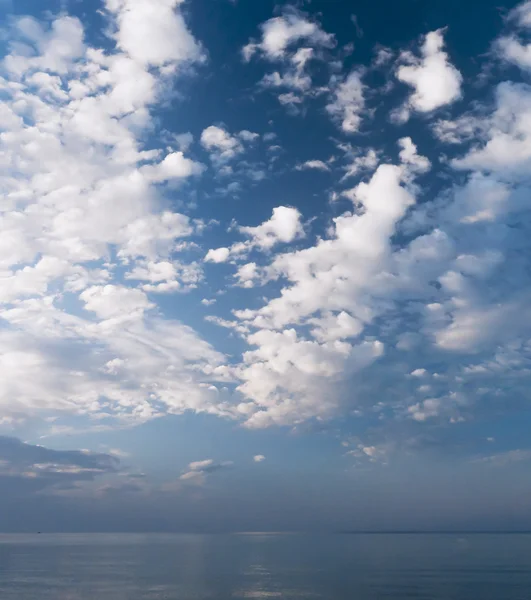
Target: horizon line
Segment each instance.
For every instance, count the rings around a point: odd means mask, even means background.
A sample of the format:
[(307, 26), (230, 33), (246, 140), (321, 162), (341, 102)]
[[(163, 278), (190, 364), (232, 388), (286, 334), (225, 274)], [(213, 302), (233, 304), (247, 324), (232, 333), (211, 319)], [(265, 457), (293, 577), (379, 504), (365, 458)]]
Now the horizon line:
[(252, 536), (299, 535), (426, 535), (501, 535), (506, 534), (531, 535), (531, 529), (513, 529), (507, 530), (497, 529), (495, 530), (331, 530), (271, 531), (212, 531), (208, 532), (194, 531), (162, 531), (158, 530), (146, 531), (32, 531), (0, 531), (0, 536), (19, 535), (31, 536), (36, 535), (229, 535)]

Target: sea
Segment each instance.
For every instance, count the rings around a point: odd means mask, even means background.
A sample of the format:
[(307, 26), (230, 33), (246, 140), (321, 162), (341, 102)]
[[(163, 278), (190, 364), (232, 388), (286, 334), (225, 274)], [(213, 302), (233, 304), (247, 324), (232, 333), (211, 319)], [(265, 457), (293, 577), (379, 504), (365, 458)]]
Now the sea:
[(531, 600), (531, 534), (270, 534), (254, 533), (233, 535), (108, 534), (72, 535), (0, 535), (0, 600), (207, 600), (251, 599), (318, 600)]

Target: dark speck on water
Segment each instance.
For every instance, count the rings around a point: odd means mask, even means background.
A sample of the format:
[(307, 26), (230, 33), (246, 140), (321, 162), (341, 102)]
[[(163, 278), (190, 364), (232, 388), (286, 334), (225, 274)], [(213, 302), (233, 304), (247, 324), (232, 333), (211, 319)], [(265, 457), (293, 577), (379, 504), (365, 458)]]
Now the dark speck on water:
[(242, 599), (403, 600), (531, 600), (531, 535), (446, 534), (272, 535), (66, 535), (0, 535), (0, 600), (219, 600)]

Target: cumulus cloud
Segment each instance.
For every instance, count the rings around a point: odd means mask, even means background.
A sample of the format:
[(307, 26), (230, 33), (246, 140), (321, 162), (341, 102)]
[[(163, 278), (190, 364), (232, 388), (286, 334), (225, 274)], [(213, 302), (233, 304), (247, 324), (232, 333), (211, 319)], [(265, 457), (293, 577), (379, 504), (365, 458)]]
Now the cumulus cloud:
[[(281, 206), (273, 209), (273, 213), (270, 219), (255, 227), (241, 226), (237, 229), (249, 239), (243, 242), (236, 242), (229, 248), (224, 247), (216, 249), (210, 249), (205, 257), (206, 262), (222, 263), (228, 261), (231, 257), (235, 259), (245, 258), (251, 250), (269, 251), (275, 246), (282, 243), (287, 244), (304, 237), (305, 233), (301, 221), (301, 214), (296, 208)], [(251, 263), (240, 269), (238, 276), (245, 281), (249, 282), (258, 272), (255, 264)], [(245, 287), (252, 287), (250, 284)]]
[(231, 135), (222, 127), (212, 125), (205, 129), (201, 135), (201, 142), (204, 147), (212, 153), (213, 159), (219, 162), (225, 162), (230, 160), (239, 154), (243, 152), (244, 148), (240, 140), (236, 137)]
[(167, 155), (158, 165), (150, 165), (143, 167), (142, 172), (150, 181), (158, 183), (178, 179), (190, 177), (192, 175), (199, 175), (203, 170), (203, 166), (189, 159), (185, 158), (182, 152), (176, 152)]
[[(189, 135), (171, 140), (169, 150), (157, 147), (157, 122), (151, 108), (164, 98), (174, 76), (202, 58), (200, 46), (189, 34), (173, 39), (184, 24), (178, 2), (165, 0), (145, 19), (143, 1), (108, 0), (106, 14), (113, 16), (111, 32), (117, 47), (106, 51), (89, 46), (79, 20), (63, 16), (46, 25), (22, 18), (15, 22), (17, 40), (2, 63), (2, 216), (0, 228), (0, 422), (8, 424), (25, 417), (75, 415), (101, 427), (138, 423), (166, 414), (190, 410), (238, 419), (255, 428), (331, 418), (343, 413), (376, 416), (381, 423), (393, 416), (405, 427), (454, 423), (474, 416), (475, 407), (509, 407), (528, 392), (531, 357), (529, 174), (531, 170), (531, 88), (526, 82), (496, 82), (492, 93), (467, 106), (467, 111), (427, 124), (449, 156), (437, 156), (424, 137), (406, 135), (377, 149), (378, 135), (354, 145), (333, 141), (346, 156), (342, 163), (290, 160), (301, 169), (332, 170), (326, 181), (338, 203), (317, 215), (309, 201), (306, 224), (299, 209), (280, 204), (261, 222), (248, 212), (228, 227), (228, 242), (204, 242), (203, 260), (191, 258), (192, 237), (219, 223), (190, 218), (174, 208), (196, 200), (187, 186), (206, 169), (187, 154), (194, 139)], [(264, 81), (282, 93), (280, 102), (302, 104), (313, 89), (311, 67), (335, 41), (317, 23), (294, 11), (272, 20), (246, 51), (279, 65)], [(462, 79), (444, 50), (442, 30), (426, 35), (420, 57), (402, 53), (396, 77), (413, 88), (404, 110), (428, 113), (460, 98)], [(177, 307), (167, 316), (157, 294), (188, 291), (204, 282), (203, 262), (227, 263), (229, 290), (201, 290), (196, 302), (214, 304), (204, 296), (228, 292), (215, 308), (230, 313), (205, 317), (244, 344), (242, 356), (227, 358), (180, 321)], [(199, 142), (217, 168), (216, 179), (242, 174), (257, 182), (275, 169), (245, 161), (246, 150), (259, 143), (257, 133), (212, 125), (203, 130)], [(358, 132), (374, 95), (364, 88), (361, 69), (341, 76), (338, 64), (329, 86), (326, 112), (344, 136)], [(200, 481), (225, 464), (209, 460), (190, 463), (181, 480)], [(356, 458), (383, 460), (383, 445), (374, 440), (355, 444)], [(527, 3), (510, 15), (506, 26), (521, 28), (512, 36), (521, 45), (527, 23)], [(160, 26), (161, 36), (148, 48), (130, 46), (137, 27), (141, 39), (149, 39)], [(288, 184), (281, 193), (290, 202)]]
[[(415, 196), (421, 191), (414, 178), (434, 167), (420, 154), (411, 138), (399, 139), (399, 166), (381, 163), (369, 181), (343, 193), (353, 202), (353, 209), (336, 218), (327, 236), (308, 248), (276, 255), (266, 269), (268, 278), (280, 278), (281, 292), (269, 298), (261, 308), (234, 311), (244, 328), (240, 333), (251, 347), (235, 374), (244, 382), (237, 388), (247, 401), (238, 408), (250, 427), (297, 423), (313, 417), (325, 418), (341, 410), (341, 403), (363, 407), (363, 394), (386, 395), (400, 418), (405, 416), (415, 422), (461, 422), (481, 403), (486, 406), (497, 397), (509, 398), (515, 389), (524, 389), (531, 353), (525, 338), (529, 321), (526, 263), (529, 182), (528, 119), (530, 93), (527, 84), (501, 83), (496, 88), (494, 107), (480, 106), (465, 118), (475, 124), (469, 131), (476, 141), (449, 165), (465, 177), (434, 200), (415, 207)], [(510, 378), (512, 393), (492, 384), (502, 375)], [(414, 360), (407, 371), (400, 373), (405, 348)], [(442, 372), (434, 372), (426, 366), (432, 361), (441, 365)], [(397, 231), (412, 237), (401, 241)], [(254, 286), (264, 279), (254, 278)]]
[(450, 62), (447, 53), (443, 51), (444, 45), (443, 29), (427, 33), (421, 48), (421, 58), (416, 57), (410, 53), (402, 53), (401, 58), (403, 63), (397, 70), (396, 75), (399, 80), (411, 86), (414, 90), (408, 101), (408, 105), (414, 110), (425, 113), (456, 101), (461, 95), (462, 75)]
[(471, 149), (465, 156), (454, 160), (453, 165), (460, 169), (474, 169), (481, 171), (494, 173), (501, 179), (509, 179), (525, 177), (531, 163), (531, 151), (529, 143), (531, 139), (531, 128), (529, 124), (529, 119), (531, 115), (531, 87), (525, 84), (502, 82), (497, 87), (495, 91), (496, 104), (494, 112), (483, 120), (482, 132), (484, 130), (485, 143)]
[(165, 0), (156, 5), (138, 0), (110, 0), (105, 4), (116, 46), (105, 52), (87, 45), (81, 21), (64, 15), (48, 23), (22, 17), (13, 23), (17, 44), (13, 44), (2, 62), (3, 85), (1, 182), (3, 197), (0, 243), (1, 286), (0, 315), (4, 324), (0, 333), (0, 415), (3, 420), (43, 414), (77, 414), (105, 426), (114, 419), (137, 423), (168, 411), (212, 409), (210, 401), (223, 402), (211, 388), (218, 377), (211, 372), (224, 359), (194, 332), (175, 320), (164, 320), (146, 294), (191, 288), (202, 276), (199, 266), (173, 256), (197, 227), (184, 215), (169, 209), (163, 196), (166, 183), (181, 183), (201, 173), (204, 167), (178, 152), (142, 148), (146, 131), (155, 131), (150, 107), (163, 97), (170, 78), (192, 62), (203, 60), (200, 47), (186, 27), (177, 1)]
[[(363, 214), (348, 214), (336, 219), (334, 235), (310, 248), (277, 256), (271, 266), (272, 272), (287, 279), (291, 284), (282, 290), (282, 295), (271, 300), (261, 309), (236, 313), (247, 325), (259, 329), (247, 336), (247, 342), (257, 348), (246, 353), (239, 375), (244, 381), (239, 391), (255, 404), (255, 410), (248, 422), (250, 426), (260, 427), (269, 424), (303, 420), (312, 416), (333, 412), (338, 407), (331, 392), (326, 393), (327, 401), (323, 400), (323, 390), (333, 381), (364, 368), (383, 355), (385, 346), (378, 340), (354, 341), (375, 316), (375, 308), (366, 295), (367, 286), (375, 284), (389, 256), (390, 240), (397, 223), (414, 202), (414, 197), (400, 184), (404, 173), (400, 168), (389, 165), (381, 165), (369, 183), (362, 183), (352, 191), (352, 198), (363, 206)], [(312, 337), (307, 340), (290, 327), (312, 324)]]
[(326, 105), (326, 110), (339, 125), (343, 132), (348, 133), (355, 133), (359, 130), (361, 123), (362, 115), (365, 105), (364, 91), (365, 87), (361, 80), (361, 74), (356, 71), (352, 71), (344, 81), (332, 81), (333, 94), (330, 103)]
[(256, 263), (248, 263), (239, 267), (237, 272), (236, 277), (240, 286), (245, 288), (249, 288), (254, 287), (255, 280), (259, 277), (259, 269)]
[(323, 31), (319, 24), (310, 20), (303, 14), (297, 11), (292, 10), (279, 17), (272, 18), (261, 25), (262, 37), (260, 42), (251, 42), (242, 49), (242, 54), (245, 60), (249, 61), (255, 53), (259, 53), (269, 60), (276, 60), (283, 59), (290, 48), (294, 43), (304, 40), (311, 45), (329, 47), (335, 44), (334, 36)]
[(173, 68), (203, 59), (203, 54), (200, 46), (188, 29), (179, 8), (184, 0), (162, 0), (154, 4), (148, 0), (105, 0), (106, 9), (116, 18), (117, 26), (114, 37), (119, 48), (145, 67), (150, 66), (160, 67), (169, 66)]
[(296, 208), (281, 206), (273, 209), (273, 213), (271, 218), (260, 225), (255, 227), (240, 227), (240, 231), (251, 239), (252, 245), (261, 249), (269, 249), (278, 243), (289, 243), (305, 235), (301, 222), (301, 214)]
[(225, 247), (215, 249), (210, 249), (205, 257), (205, 261), (208, 262), (220, 263), (225, 262), (229, 259), (230, 253), (230, 249)]
[(267, 458), (263, 455), (255, 455), (253, 458), (254, 462), (258, 463), (262, 462)]
[(144, 261), (138, 260), (134, 269), (124, 275), (127, 280), (144, 281), (142, 288), (144, 292), (161, 293), (169, 293), (177, 291), (188, 291), (196, 287), (203, 277), (203, 273), (201, 267), (196, 263), (190, 263), (184, 264), (177, 261)]

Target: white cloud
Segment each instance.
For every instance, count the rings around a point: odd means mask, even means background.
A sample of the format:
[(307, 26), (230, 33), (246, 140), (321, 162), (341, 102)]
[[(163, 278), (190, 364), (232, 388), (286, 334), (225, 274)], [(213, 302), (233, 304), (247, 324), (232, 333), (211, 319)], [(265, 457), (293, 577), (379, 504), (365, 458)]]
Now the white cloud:
[[(494, 44), (494, 48), (503, 60), (515, 64), (524, 70), (531, 70), (531, 43), (522, 43), (518, 36), (518, 32), (514, 32), (510, 34), (501, 36)], [(531, 28), (531, 1), (526, 1), (519, 5), (510, 12), (507, 19), (508, 23), (515, 25), (522, 29)]]
[(357, 337), (364, 329), (364, 324), (359, 320), (354, 318), (345, 311), (342, 311), (336, 314), (330, 313), (325, 314), (319, 318), (313, 319), (309, 319), (309, 323), (317, 326), (312, 331), (313, 337), (323, 343)]
[(445, 143), (454, 144), (459, 144), (465, 141), (469, 141), (481, 133), (481, 121), (471, 116), (464, 116), (454, 120), (447, 120), (443, 119), (436, 121), (433, 125), (433, 132), (436, 138)]
[(309, 160), (305, 162), (296, 166), (296, 169), (300, 171), (307, 170), (314, 170), (329, 171), (330, 169), (328, 165), (324, 162), (320, 160)]
[(182, 481), (187, 481), (196, 485), (202, 485), (206, 482), (206, 477), (210, 474), (233, 465), (232, 461), (225, 461), (217, 464), (212, 458), (200, 461), (192, 462), (188, 466), (189, 470), (182, 474), (179, 479)]
[(201, 142), (205, 149), (212, 153), (211, 155), (213, 159), (220, 163), (227, 162), (245, 150), (238, 138), (229, 134), (224, 128), (212, 125), (205, 129), (201, 135)]
[(238, 283), (241, 287), (248, 288), (254, 287), (254, 282), (259, 276), (259, 271), (258, 266), (254, 263), (247, 263), (247, 264), (240, 266), (236, 274), (236, 278), (238, 279)]
[(357, 445), (356, 449), (348, 451), (346, 454), (360, 460), (375, 463), (380, 462), (386, 464), (391, 448), (389, 444), (374, 445), (368, 446), (361, 443)]
[(0, 167), (3, 201), (0, 228), (0, 255), (2, 286), (0, 316), (4, 325), (0, 333), (0, 418), (17, 419), (26, 416), (74, 414), (105, 427), (116, 421), (135, 424), (165, 413), (192, 410), (229, 414), (222, 394), (211, 387), (222, 376), (214, 372), (225, 358), (180, 321), (162, 318), (145, 292), (191, 287), (201, 274), (197, 264), (174, 260), (171, 256), (183, 245), (177, 241), (192, 234), (197, 226), (186, 216), (168, 209), (160, 184), (177, 179), (181, 181), (202, 171), (202, 167), (180, 153), (141, 148), (146, 132), (157, 133), (149, 108), (161, 98), (172, 72), (201, 57), (199, 46), (186, 28), (176, 2), (164, 0), (155, 7), (149, 2), (108, 0), (107, 9), (117, 20), (113, 35), (119, 47), (108, 52), (85, 45), (81, 21), (63, 16), (46, 25), (27, 18), (15, 21), (18, 40), (3, 61), (2, 156)]
[(462, 77), (458, 70), (449, 62), (448, 56), (443, 50), (444, 45), (443, 30), (437, 30), (427, 34), (421, 49), (422, 58), (417, 58), (409, 53), (402, 53), (401, 60), (409, 64), (402, 64), (397, 70), (396, 75), (398, 79), (414, 88), (414, 92), (409, 99), (409, 105), (415, 110), (421, 112), (429, 112), (460, 99), (461, 91)]
[(156, 214), (150, 214), (131, 221), (123, 229), (120, 233), (119, 239), (121, 246), (118, 252), (119, 257), (125, 260), (130, 258), (145, 257), (153, 259), (166, 256), (177, 249), (177, 240), (190, 235), (193, 231), (189, 218), (182, 214), (166, 211)]
[[(39, 22), (31, 17), (21, 17), (15, 23), (15, 27), (28, 45), (18, 46), (23, 52), (13, 51), (4, 58), (4, 66), (12, 75), (21, 76), (31, 70), (35, 71), (54, 72), (60, 75), (66, 74), (76, 60), (82, 57), (85, 51), (83, 28), (79, 20), (68, 16), (63, 16), (53, 21), (50, 30), (46, 31)], [(38, 81), (51, 81), (44, 76), (38, 75), (33, 81), (38, 84)], [(34, 44), (37, 51), (36, 55), (32, 55), (31, 48)]]
[[(287, 279), (291, 284), (283, 288), (280, 296), (271, 300), (260, 310), (235, 312), (245, 325), (259, 329), (247, 336), (247, 342), (257, 348), (246, 353), (238, 376), (245, 381), (238, 390), (256, 406), (247, 423), (254, 428), (277, 423), (299, 422), (312, 416), (333, 414), (341, 401), (337, 392), (331, 392), (329, 386), (371, 364), (384, 353), (383, 344), (375, 339), (352, 343), (344, 340), (359, 336), (378, 310), (367, 295), (368, 290), (378, 285), (379, 274), (389, 258), (390, 239), (398, 222), (415, 200), (400, 184), (404, 170), (390, 165), (382, 165), (368, 184), (362, 183), (352, 191), (352, 197), (364, 207), (364, 213), (359, 215), (345, 215), (336, 219), (333, 236), (310, 248), (277, 256), (271, 266), (271, 272)], [(289, 326), (313, 325), (312, 339), (305, 339)]]
[(260, 136), (258, 133), (249, 131), (250, 130), (243, 130), (238, 133), (239, 137), (243, 140), (247, 142), (251, 142), (251, 143), (258, 139)]
[(141, 422), (167, 412), (180, 413), (187, 409), (218, 412), (216, 408), (221, 399), (201, 384), (216, 379), (212, 369), (224, 359), (190, 329), (175, 321), (165, 320), (150, 312), (151, 306), (143, 293), (137, 290), (112, 286), (105, 288), (90, 288), (82, 294), (87, 309), (95, 313), (97, 319), (86, 319), (68, 314), (56, 306), (50, 297), (41, 301), (31, 300), (20, 303), (14, 308), (2, 310), (1, 316), (10, 325), (0, 335), (2, 382), (0, 386), (1, 410), (7, 415), (36, 414), (44, 410), (52, 414), (71, 413), (110, 423), (114, 418), (128, 423)]
[[(191, 236), (207, 230), (211, 223), (193, 220), (171, 208), (174, 199), (166, 189), (177, 190), (175, 202), (195, 203), (185, 184), (205, 168), (184, 154), (194, 140), (190, 133), (164, 139), (170, 149), (157, 148), (158, 123), (149, 113), (171, 87), (173, 74), (194, 60), (203, 60), (200, 46), (188, 34), (175, 41), (172, 36), (183, 24), (177, 1), (164, 0), (143, 23), (144, 0), (109, 0), (107, 9), (116, 15), (118, 48), (105, 51), (88, 46), (80, 21), (62, 16), (50, 26), (24, 19), (16, 21), (18, 39), (3, 62), (2, 132), (0, 250), (0, 423), (12, 423), (23, 417), (75, 415), (101, 427), (141, 422), (164, 414), (190, 410), (241, 419), (250, 427), (293, 424), (366, 409), (383, 421), (392, 412), (410, 426), (427, 421), (458, 421), (473, 413), (475, 402), (499, 406), (524, 396), (529, 386), (531, 320), (529, 268), (529, 174), (531, 170), (531, 89), (526, 83), (497, 83), (493, 100), (468, 105), (466, 114), (438, 121), (431, 127), (440, 141), (464, 146), (443, 149), (454, 154), (429, 163), (409, 137), (400, 138), (397, 164), (386, 164), (384, 152), (364, 145), (335, 144), (345, 153), (344, 176), (331, 191), (351, 204), (312, 240), (298, 209), (278, 205), (271, 217), (255, 227), (234, 222), (229, 231), (240, 238), (208, 251), (203, 261), (231, 263), (230, 287), (261, 288), (260, 294), (238, 290), (238, 308), (227, 318), (211, 315), (205, 318), (247, 343), (242, 359), (230, 361), (177, 319), (165, 317), (156, 294), (190, 290), (203, 280), (203, 265), (187, 257)], [(333, 41), (318, 25), (295, 11), (274, 21), (251, 51), (280, 63), (265, 81), (280, 91), (279, 101), (299, 105), (318, 93), (308, 75), (314, 60), (322, 60)], [(397, 76), (414, 90), (403, 112), (428, 112), (459, 98), (462, 79), (444, 53), (442, 31), (427, 35), (420, 58), (403, 54)], [(243, 154), (260, 137), (252, 131), (209, 126), (199, 138), (222, 176), (261, 179), (267, 167), (247, 162)], [(358, 132), (369, 98), (358, 71), (332, 79), (327, 111), (344, 133)], [(415, 177), (443, 163), (447, 187), (435, 198), (430, 184), (422, 189)], [(207, 474), (227, 464), (207, 460), (190, 464), (181, 479), (203, 481)], [(383, 446), (371, 440), (353, 450), (364, 460), (380, 459)], [(139, 40), (150, 39), (162, 17), (160, 41), (130, 45), (140, 26)], [(507, 21), (527, 27), (527, 13), (519, 8)], [(349, 190), (341, 186), (347, 178), (363, 174), (367, 180)], [(297, 167), (327, 170), (331, 164), (313, 159)], [(226, 187), (234, 192), (240, 181), (231, 181)]]
[(193, 471), (204, 470), (204, 469), (213, 465), (214, 461), (211, 459), (208, 459), (200, 461), (192, 462), (189, 465), (189, 469)]
[(271, 218), (260, 225), (255, 227), (239, 227), (240, 231), (250, 238), (252, 246), (265, 250), (270, 249), (278, 243), (289, 243), (304, 236), (304, 231), (300, 220), (301, 216), (300, 212), (296, 209), (291, 207), (280, 206), (273, 209), (273, 214)]
[(261, 25), (262, 37), (260, 42), (252, 41), (242, 49), (242, 54), (245, 61), (249, 62), (253, 56), (257, 54), (269, 61), (275, 61), (281, 63), (280, 69), (266, 74), (259, 83), (261, 89), (285, 90), (278, 94), (278, 101), (295, 115), (306, 97), (312, 97), (322, 93), (317, 89), (313, 89), (313, 83), (309, 70), (309, 66), (312, 61), (323, 60), (325, 56), (323, 50), (334, 47), (336, 43), (335, 36), (325, 32), (317, 21), (312, 21), (306, 15), (292, 7), (287, 7), (283, 15), (279, 17), (272, 18)]
[(526, 0), (517, 6), (509, 13), (508, 18), (510, 21), (514, 21), (521, 27), (531, 27), (531, 0)]
[(178, 147), (181, 152), (186, 152), (190, 148), (194, 141), (194, 135), (189, 132), (185, 132), (187, 133), (178, 134), (173, 137)]
[(303, 103), (303, 97), (299, 96), (292, 92), (281, 94), (277, 97), (279, 101), (282, 105), (294, 107)]
[(338, 82), (332, 82), (333, 94), (332, 101), (325, 107), (329, 114), (337, 121), (341, 128), (346, 133), (355, 133), (359, 130), (361, 123), (361, 115), (365, 107), (365, 102), (364, 93), (365, 87), (361, 80), (361, 74), (356, 71), (352, 71), (344, 81)]
[(420, 368), (418, 368), (411, 372), (410, 375), (414, 377), (424, 377), (427, 373), (426, 369)]
[[(310, 89), (312, 85), (312, 81), (310, 76), (303, 71), (304, 67), (287, 70), (282, 76), (278, 71), (265, 75), (263, 79), (260, 82), (260, 86), (264, 88), (286, 88), (294, 90), (296, 91), (290, 93), (296, 98), (296, 92), (304, 92)], [(286, 92), (283, 96), (288, 96)]]
[(188, 29), (179, 8), (184, 0), (158, 0), (155, 4), (149, 0), (105, 0), (105, 5), (108, 11), (115, 16), (118, 27), (114, 37), (118, 47), (144, 67), (150, 66), (161, 67), (170, 65), (177, 66), (190, 62), (195, 62), (203, 59), (202, 50)]
[[(229, 258), (238, 259), (245, 258), (251, 250), (269, 251), (275, 246), (281, 243), (287, 244), (304, 237), (305, 233), (301, 221), (301, 214), (296, 208), (281, 206), (273, 209), (273, 213), (270, 219), (255, 227), (241, 226), (237, 229), (249, 239), (243, 242), (236, 242), (229, 248), (225, 247), (214, 249), (210, 249), (205, 257), (205, 261), (217, 263), (227, 262)], [(242, 287), (253, 287), (253, 280), (260, 274), (255, 262), (240, 267), (237, 276)]]
[(196, 263), (192, 263), (184, 264), (177, 261), (142, 261), (138, 260), (133, 270), (125, 274), (125, 279), (139, 281), (144, 281), (148, 283), (142, 284), (142, 289), (147, 292), (164, 293), (169, 293), (175, 291), (188, 291), (196, 286), (202, 279), (203, 275), (201, 267)]
[(431, 163), (426, 157), (422, 156), (417, 153), (417, 147), (408, 136), (400, 139), (398, 143), (401, 148), (399, 155), (400, 160), (404, 163), (410, 166), (411, 169), (418, 173), (426, 173), (431, 167)]
[(525, 70), (531, 70), (531, 44), (523, 44), (514, 36), (499, 38), (497, 45), (497, 50), (502, 54), (503, 59), (516, 65)]
[(414, 420), (419, 422), (423, 422), (431, 418), (438, 417), (440, 412), (441, 406), (441, 401), (438, 399), (427, 399), (427, 400), (409, 407), (408, 411), (411, 415)]
[(227, 261), (230, 255), (230, 249), (225, 247), (215, 249), (210, 249), (205, 257), (205, 261), (208, 262), (221, 263)]
[[(363, 169), (377, 169), (369, 180), (352, 189), (335, 192), (353, 201), (351, 208), (335, 219), (325, 233), (302, 250), (286, 249), (274, 255), (266, 266), (250, 262), (239, 267), (235, 277), (251, 286), (263, 285), (264, 304), (233, 311), (238, 322), (226, 322), (250, 347), (232, 373), (241, 382), (237, 391), (244, 399), (235, 409), (249, 427), (266, 427), (274, 424), (295, 425), (311, 418), (325, 419), (345, 410), (357, 414), (377, 414), (383, 423), (392, 412), (403, 422), (456, 423), (473, 417), (475, 410), (511, 405), (526, 392), (529, 382), (531, 320), (528, 263), (529, 247), (530, 97), (530, 87), (524, 83), (497, 83), (492, 107), (490, 97), (467, 107), (467, 113), (437, 122), (433, 131), (442, 142), (465, 145), (433, 163), (419, 153), (411, 137), (400, 138), (398, 165), (384, 164), (384, 153), (338, 145), (350, 160), (346, 176), (355, 176)], [(441, 31), (427, 35), (420, 58), (403, 54), (399, 76), (414, 88), (405, 111), (429, 112), (460, 97), (462, 79), (443, 50)], [(435, 198), (430, 187), (422, 188), (414, 178), (441, 164), (448, 184)], [(368, 460), (377, 457), (381, 444), (362, 443), (355, 451)], [(231, 257), (247, 256), (246, 242), (230, 247)], [(338, 109), (334, 117), (341, 124), (344, 114)], [(365, 106), (353, 114), (362, 116)], [(417, 194), (423, 201), (415, 204)]]
[(485, 144), (472, 149), (469, 153), (462, 158), (452, 161), (455, 167), (463, 169), (475, 169), (487, 172), (494, 172), (501, 178), (525, 177), (529, 171), (531, 163), (531, 127), (530, 123), (531, 113), (531, 87), (525, 84), (519, 84), (508, 82), (503, 82), (496, 87), (496, 108), (492, 115), (486, 119), (483, 128), (486, 132), (487, 140)]
[(373, 149), (369, 149), (366, 153), (354, 157), (349, 165), (345, 167), (346, 174), (341, 178), (344, 181), (359, 174), (361, 172), (367, 170), (372, 170), (376, 168), (379, 161), (377, 152)]
[(192, 175), (200, 174), (203, 170), (203, 166), (189, 159), (185, 158), (182, 152), (176, 152), (167, 155), (161, 162), (155, 165), (150, 165), (143, 167), (141, 171), (150, 181), (157, 182), (162, 182), (174, 179), (188, 178)]
[(155, 306), (149, 301), (146, 295), (141, 290), (113, 285), (107, 285), (105, 286), (94, 286), (87, 289), (82, 292), (79, 297), (84, 302), (86, 310), (93, 312), (101, 319), (109, 319), (117, 317), (124, 317), (135, 320), (139, 317), (143, 316), (143, 312)]
[[(404, 173), (400, 168), (390, 165), (381, 165), (369, 183), (362, 183), (352, 190), (351, 196), (365, 208), (365, 214), (344, 215), (335, 219), (334, 235), (331, 239), (321, 241), (314, 247), (277, 256), (272, 265), (273, 271), (286, 277), (294, 283), (293, 287), (285, 290), (282, 296), (274, 300), (258, 313), (278, 327), (320, 309), (337, 310), (348, 309), (341, 303), (346, 291), (354, 291), (378, 271), (379, 260), (385, 258), (389, 250), (389, 237), (393, 232), (397, 222), (414, 202), (414, 198), (399, 184)], [(354, 256), (364, 257), (356, 262)]]
[(291, 46), (304, 39), (307, 43), (317, 46), (330, 47), (335, 44), (334, 36), (323, 31), (318, 23), (309, 20), (301, 13), (292, 10), (279, 17), (272, 18), (261, 25), (262, 38), (259, 43), (251, 42), (242, 49), (244, 60), (249, 61), (256, 52), (260, 52), (269, 60), (280, 60), (284, 58), (286, 53)]
[(263, 455), (255, 455), (253, 458), (254, 462), (258, 463), (262, 462), (267, 458)]

